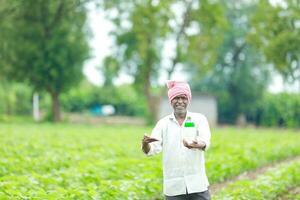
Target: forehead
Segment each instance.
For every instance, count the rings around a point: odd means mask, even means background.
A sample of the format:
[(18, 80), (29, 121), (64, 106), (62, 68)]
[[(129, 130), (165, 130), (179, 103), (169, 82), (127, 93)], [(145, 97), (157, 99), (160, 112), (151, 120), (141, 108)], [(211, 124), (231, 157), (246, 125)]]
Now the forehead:
[(184, 94), (180, 94), (182, 95), (178, 95), (174, 98), (186, 98), (188, 97)]

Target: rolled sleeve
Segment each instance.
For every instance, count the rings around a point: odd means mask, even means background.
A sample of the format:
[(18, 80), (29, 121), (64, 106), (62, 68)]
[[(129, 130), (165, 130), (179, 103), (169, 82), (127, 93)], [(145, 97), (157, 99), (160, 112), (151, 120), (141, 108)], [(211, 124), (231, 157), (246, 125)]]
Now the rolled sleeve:
[(160, 120), (156, 125), (152, 131), (151, 136), (152, 137), (158, 139), (158, 141), (150, 143), (149, 146), (150, 144), (150, 149), (148, 153), (145, 155), (150, 156), (160, 153), (162, 150), (162, 137), (163, 125)]

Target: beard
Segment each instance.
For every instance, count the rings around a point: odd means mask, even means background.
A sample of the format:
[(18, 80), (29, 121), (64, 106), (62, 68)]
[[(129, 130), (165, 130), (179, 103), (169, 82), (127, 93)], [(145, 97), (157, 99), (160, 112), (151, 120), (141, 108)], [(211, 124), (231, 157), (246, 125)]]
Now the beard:
[(174, 108), (174, 112), (177, 114), (184, 114), (188, 111), (187, 110), (185, 106), (177, 106)]

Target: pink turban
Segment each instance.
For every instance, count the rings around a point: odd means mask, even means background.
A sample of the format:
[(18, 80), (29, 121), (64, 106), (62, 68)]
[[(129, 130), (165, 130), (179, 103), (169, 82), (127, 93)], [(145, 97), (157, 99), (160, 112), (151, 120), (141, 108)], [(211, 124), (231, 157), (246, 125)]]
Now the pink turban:
[(169, 102), (171, 103), (171, 102), (176, 96), (181, 95), (186, 95), (188, 99), (189, 103), (190, 103), (192, 97), (190, 87), (188, 83), (179, 81), (167, 81), (168, 93)]

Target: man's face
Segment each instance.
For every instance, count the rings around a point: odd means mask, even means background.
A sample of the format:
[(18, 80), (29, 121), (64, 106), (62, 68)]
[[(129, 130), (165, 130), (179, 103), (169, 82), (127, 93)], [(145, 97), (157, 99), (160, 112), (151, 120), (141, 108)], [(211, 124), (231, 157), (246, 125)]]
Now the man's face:
[(188, 99), (186, 95), (180, 95), (176, 96), (173, 100), (172, 98), (171, 105), (173, 107), (174, 111), (174, 113), (179, 114), (185, 114), (187, 111)]

